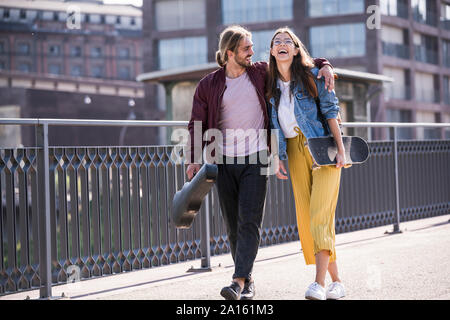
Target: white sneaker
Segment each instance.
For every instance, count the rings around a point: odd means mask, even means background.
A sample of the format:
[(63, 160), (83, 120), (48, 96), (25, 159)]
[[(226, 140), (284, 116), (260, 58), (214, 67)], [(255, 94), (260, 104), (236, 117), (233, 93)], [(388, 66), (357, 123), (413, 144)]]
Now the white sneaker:
[(319, 283), (315, 282), (308, 287), (308, 289), (305, 294), (305, 298), (311, 300), (326, 300), (326, 293), (325, 288), (320, 285)]
[(328, 287), (326, 293), (326, 298), (331, 300), (335, 300), (345, 297), (345, 289), (341, 282), (332, 282)]

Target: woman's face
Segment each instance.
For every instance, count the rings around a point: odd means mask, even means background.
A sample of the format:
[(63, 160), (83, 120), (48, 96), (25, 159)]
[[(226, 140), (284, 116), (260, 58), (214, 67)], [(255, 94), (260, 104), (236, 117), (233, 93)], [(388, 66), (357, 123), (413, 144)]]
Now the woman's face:
[(295, 47), (295, 45), (291, 37), (286, 33), (278, 33), (273, 40), (273, 44), (271, 50), (271, 55), (275, 58), (277, 62), (292, 62), (295, 55), (299, 54), (299, 49)]

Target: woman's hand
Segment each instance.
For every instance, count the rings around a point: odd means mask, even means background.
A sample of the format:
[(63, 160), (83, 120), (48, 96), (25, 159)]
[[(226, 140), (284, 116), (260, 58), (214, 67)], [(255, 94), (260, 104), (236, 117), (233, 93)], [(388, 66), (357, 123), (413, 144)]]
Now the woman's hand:
[(276, 177), (277, 175), (278, 179), (285, 180), (289, 179), (288, 178), (287, 172), (285, 168), (284, 164), (282, 160), (278, 160), (278, 168), (276, 172)]
[(341, 168), (345, 166), (346, 164), (345, 150), (339, 150), (336, 156), (336, 162), (337, 160), (336, 167), (337, 168)]

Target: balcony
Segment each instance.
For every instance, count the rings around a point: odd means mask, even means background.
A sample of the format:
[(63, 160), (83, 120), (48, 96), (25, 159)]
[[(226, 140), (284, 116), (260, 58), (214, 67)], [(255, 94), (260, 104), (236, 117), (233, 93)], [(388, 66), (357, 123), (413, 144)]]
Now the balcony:
[(428, 103), (440, 103), (440, 91), (435, 89), (434, 90), (426, 89), (422, 87), (416, 87), (415, 90), (415, 97), (416, 101)]
[(385, 95), (387, 99), (392, 99), (409, 100), (411, 97), (411, 88), (409, 85), (399, 84), (395, 84), (397, 85), (390, 84), (392, 85), (387, 85), (385, 88)]
[(442, 20), (440, 21), (441, 27), (442, 29), (449, 30), (450, 32), (450, 20)]
[(401, 1), (396, 1), (396, 3), (393, 3), (389, 1), (388, 0), (383, 8), (382, 6), (382, 14), (389, 16), (393, 16), (405, 19), (408, 19), (408, 9), (409, 7), (407, 3), (399, 2)]
[(410, 59), (409, 45), (393, 43), (385, 42), (383, 40), (382, 45), (383, 54), (389, 56), (397, 57), (403, 59)]
[(421, 45), (416, 45), (414, 46), (415, 52), (415, 60), (421, 62), (433, 64), (437, 65), (438, 63), (438, 52), (434, 50), (430, 50)]
[(435, 27), (437, 26), (438, 18), (436, 13), (432, 11), (428, 11), (424, 12), (419, 11), (418, 8), (413, 8), (413, 20), (419, 23), (424, 24)]

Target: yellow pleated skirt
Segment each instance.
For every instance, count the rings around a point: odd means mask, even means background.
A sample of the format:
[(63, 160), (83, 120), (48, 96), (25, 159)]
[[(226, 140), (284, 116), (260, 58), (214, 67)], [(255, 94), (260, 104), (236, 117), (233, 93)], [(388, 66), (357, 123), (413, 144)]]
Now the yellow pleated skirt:
[(297, 137), (287, 139), (287, 150), (289, 167), (295, 201), (297, 223), (300, 240), (306, 264), (315, 264), (315, 254), (323, 250), (328, 250), (330, 253), (330, 262), (336, 261), (335, 240), (335, 213), (339, 192), (341, 169), (333, 166), (328, 166), (313, 170), (313, 160), (305, 144), (307, 140), (301, 132), (296, 128), (299, 133)]

